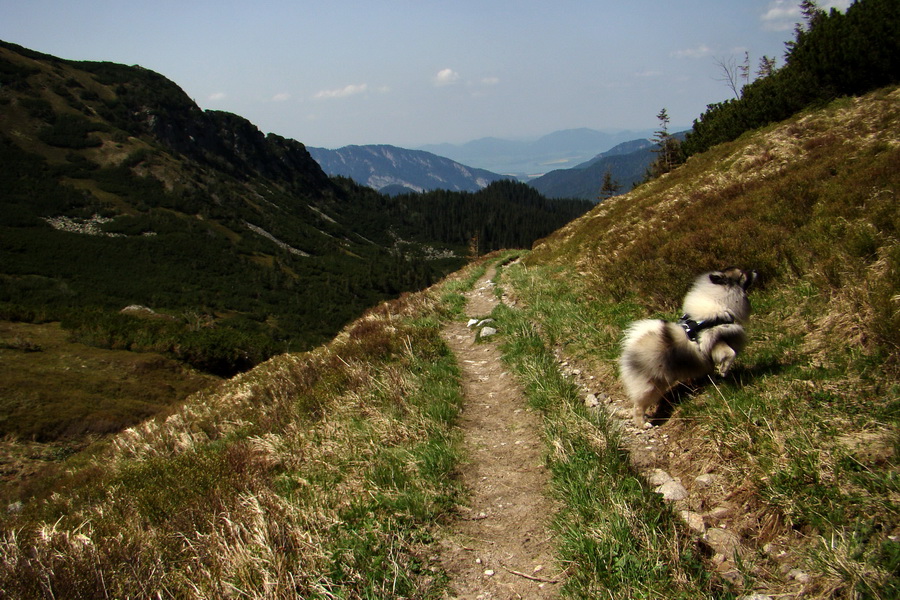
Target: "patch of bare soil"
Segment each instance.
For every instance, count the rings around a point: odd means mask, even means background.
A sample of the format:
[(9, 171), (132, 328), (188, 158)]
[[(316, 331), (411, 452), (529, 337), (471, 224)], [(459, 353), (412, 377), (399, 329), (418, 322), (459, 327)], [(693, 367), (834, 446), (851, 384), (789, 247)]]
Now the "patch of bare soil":
[[(555, 546), (549, 524), (555, 507), (547, 495), (550, 477), (543, 463), (540, 416), (528, 408), (522, 389), (505, 367), (499, 351), (491, 341), (476, 342), (476, 331), (462, 323), (453, 323), (445, 328), (443, 336), (458, 359), (465, 396), (465, 403), (460, 422), (466, 455), (459, 475), (469, 494), (464, 505), (458, 507), (458, 515), (441, 540), (442, 551), (440, 561), (450, 577), (450, 589), (446, 597), (470, 600), (540, 599), (557, 597), (561, 571), (553, 556)], [(487, 316), (498, 301), (494, 296), (491, 281), (493, 269), (468, 293), (467, 314), (474, 318)]]

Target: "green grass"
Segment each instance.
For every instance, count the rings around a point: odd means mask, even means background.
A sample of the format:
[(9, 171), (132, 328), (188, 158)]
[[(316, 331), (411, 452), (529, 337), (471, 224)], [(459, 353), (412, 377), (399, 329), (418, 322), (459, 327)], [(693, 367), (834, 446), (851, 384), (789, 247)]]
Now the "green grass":
[[(663, 430), (683, 438), (695, 464), (716, 464), (733, 489), (742, 490), (747, 512), (762, 510), (778, 525), (764, 534), (745, 532), (757, 552), (738, 563), (747, 582), (764, 580), (771, 586), (782, 585), (762, 549), (766, 541), (799, 534), (808, 542), (794, 545), (797, 568), (814, 573), (813, 597), (890, 598), (900, 582), (896, 575), (898, 543), (892, 536), (899, 524), (897, 460), (900, 437), (897, 426), (898, 386), (889, 374), (894, 360), (888, 353), (844, 346), (841, 338), (823, 337), (814, 326), (832, 300), (808, 280), (789, 287), (771, 286), (752, 293), (755, 312), (750, 328), (751, 342), (730, 377), (681, 398), (670, 420), (678, 428)], [(547, 414), (549, 451), (558, 493), (567, 506), (562, 513), (563, 554), (577, 574), (567, 588), (574, 598), (606, 593), (610, 597), (674, 597), (681, 593), (728, 597), (729, 591), (703, 575), (701, 553), (682, 536), (680, 527), (628, 467), (615, 427), (581, 406), (572, 386), (559, 375), (551, 347), (589, 367), (606, 391), (617, 398), (624, 394), (618, 385), (615, 364), (621, 332), (630, 320), (645, 316), (637, 303), (603, 301), (592, 292), (591, 282), (564, 267), (531, 265), (506, 268), (503, 281), (523, 302), (521, 311), (499, 306), (492, 316), (502, 324), (507, 355), (524, 379), (532, 401)], [(671, 552), (661, 563), (683, 570), (672, 574), (653, 567), (654, 558)], [(635, 524), (625, 528), (623, 515), (635, 514)], [(634, 549), (624, 558), (608, 547)], [(612, 531), (632, 532), (624, 537)]]
[(440, 598), (447, 578), (433, 567), (433, 527), (448, 515), (461, 491), (453, 476), (460, 454), (459, 433), (453, 426), (463, 402), (456, 363), (439, 334), (443, 320), (459, 316), (443, 297), (466, 290), (484, 270), (477, 266), (439, 288), (376, 306), (327, 345), (308, 353), (281, 355), (213, 390), (196, 395), (165, 419), (150, 420), (113, 438), (105, 448), (71, 462), (72, 467), (22, 499), (21, 511), (5, 514), (0, 525), (7, 542), (0, 550), (0, 589), (17, 598), (36, 598), (63, 594), (69, 597), (204, 597), (237, 596), (327, 598)]
[(542, 412), (548, 464), (552, 473), (553, 490), (562, 507), (554, 521), (560, 539), (559, 556), (567, 571), (563, 595), (574, 598), (669, 598), (732, 597), (721, 582), (714, 581), (706, 571), (698, 545), (683, 530), (677, 518), (631, 465), (615, 427), (601, 413), (586, 409), (575, 385), (561, 374), (550, 341), (570, 347), (580, 354), (587, 354), (587, 341), (596, 341), (606, 334), (599, 328), (586, 326), (584, 307), (574, 289), (544, 270), (515, 266), (504, 270), (504, 282), (525, 300), (527, 309), (515, 310), (501, 304), (491, 314), (502, 326), (504, 356), (524, 383), (530, 404)]
[(885, 141), (900, 124), (896, 88), (849, 100), (718, 147), (621, 199), (609, 200), (584, 218), (538, 244), (521, 268), (508, 270), (514, 292), (524, 300), (530, 323), (512, 329), (539, 331), (544, 342), (589, 366), (611, 395), (620, 398), (615, 361), (623, 328), (635, 317), (676, 317), (680, 300), (696, 273), (732, 264), (760, 270), (761, 284), (750, 293), (755, 312), (749, 324), (750, 344), (727, 379), (682, 395), (666, 431), (680, 438), (694, 465), (715, 464), (746, 513), (758, 515), (769, 525), (741, 533), (754, 552), (739, 563), (746, 580), (761, 582), (776, 591), (790, 587), (779, 574), (780, 562), (763, 549), (772, 541), (788, 545), (794, 565), (812, 575), (805, 592), (811, 597), (886, 598), (896, 597), (898, 540), (897, 471), (900, 446), (897, 323), (900, 288), (900, 210), (896, 201), (899, 150)]

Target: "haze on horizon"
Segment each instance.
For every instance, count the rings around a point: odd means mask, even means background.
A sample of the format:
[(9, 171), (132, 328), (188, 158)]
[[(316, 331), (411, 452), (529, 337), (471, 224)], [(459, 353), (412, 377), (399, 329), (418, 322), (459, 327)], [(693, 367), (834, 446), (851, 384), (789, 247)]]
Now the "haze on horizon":
[[(389, 144), (411, 148), (435, 143), (460, 143), (484, 137), (522, 139), (583, 126), (604, 131), (654, 129), (659, 109), (666, 107), (673, 127), (688, 127), (709, 104), (733, 97), (716, 63), (749, 55), (752, 72), (763, 55), (776, 58), (779, 67), (796, 23), (800, 22), (799, 0), (686, 0), (676, 3), (657, 0), (562, 0), (552, 3), (529, 0), (461, 0), (443, 3), (405, 0), (262, 0), (252, 3), (233, 0), (161, 0), (147, 4), (115, 0), (87, 0), (77, 3), (60, 0), (0, 0), (0, 39), (61, 58), (142, 65), (174, 81), (204, 109), (226, 110), (247, 118), (265, 132), (272, 132), (314, 146), (333, 148), (351, 144)], [(821, 7), (845, 10), (852, 0), (819, 1)]]

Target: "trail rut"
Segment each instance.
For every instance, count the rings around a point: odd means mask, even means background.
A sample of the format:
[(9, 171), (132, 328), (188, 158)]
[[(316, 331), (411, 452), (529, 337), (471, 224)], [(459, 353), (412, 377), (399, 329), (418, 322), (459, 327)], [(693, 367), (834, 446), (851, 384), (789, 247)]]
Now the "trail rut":
[[(549, 526), (554, 507), (548, 496), (549, 475), (543, 463), (540, 416), (528, 407), (522, 388), (507, 369), (495, 344), (491, 341), (476, 343), (476, 331), (461, 323), (452, 323), (444, 329), (443, 336), (457, 358), (462, 375), (465, 403), (459, 425), (464, 435), (465, 458), (460, 470), (460, 477), (469, 495), (458, 508), (458, 515), (441, 541), (442, 549), (441, 564), (450, 577), (450, 589), (445, 598), (473, 600), (546, 599), (558, 597), (560, 570), (553, 557), (553, 536)], [(493, 293), (492, 278), (495, 272), (492, 268), (467, 295), (467, 315), (474, 318), (488, 316), (498, 301)]]

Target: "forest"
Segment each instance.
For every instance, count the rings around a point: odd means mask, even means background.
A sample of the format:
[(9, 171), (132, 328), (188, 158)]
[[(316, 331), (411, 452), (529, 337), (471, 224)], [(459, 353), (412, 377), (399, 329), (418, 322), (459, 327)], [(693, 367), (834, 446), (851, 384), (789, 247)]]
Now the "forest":
[[(265, 135), (240, 115), (200, 110), (174, 82), (145, 69), (114, 64), (66, 61), (0, 42), (0, 255), (0, 319), (36, 322), (60, 321), (75, 340), (104, 348), (163, 352), (206, 372), (226, 376), (243, 371), (279, 352), (309, 349), (331, 338), (347, 323), (380, 301), (430, 285), (475, 256), (503, 247), (524, 248), (591, 208), (588, 202), (548, 200), (524, 184), (502, 182), (476, 193), (439, 192), (390, 198), (343, 178), (328, 179), (301, 143), (272, 134)], [(154, 311), (123, 314), (119, 311), (136, 304)], [(87, 222), (97, 229), (85, 236)]]
[(859, 95), (880, 87), (900, 82), (900, 4), (894, 0), (857, 0), (843, 13), (835, 9), (825, 12), (812, 0), (804, 0), (801, 4), (805, 22), (797, 27), (794, 40), (787, 43), (783, 67), (772, 68), (773, 59), (763, 57), (757, 79), (743, 87), (738, 98), (710, 105), (694, 124), (681, 148), (685, 158), (705, 151), (717, 144), (735, 139), (743, 133), (784, 119), (805, 108), (822, 106), (830, 101), (843, 96)]

